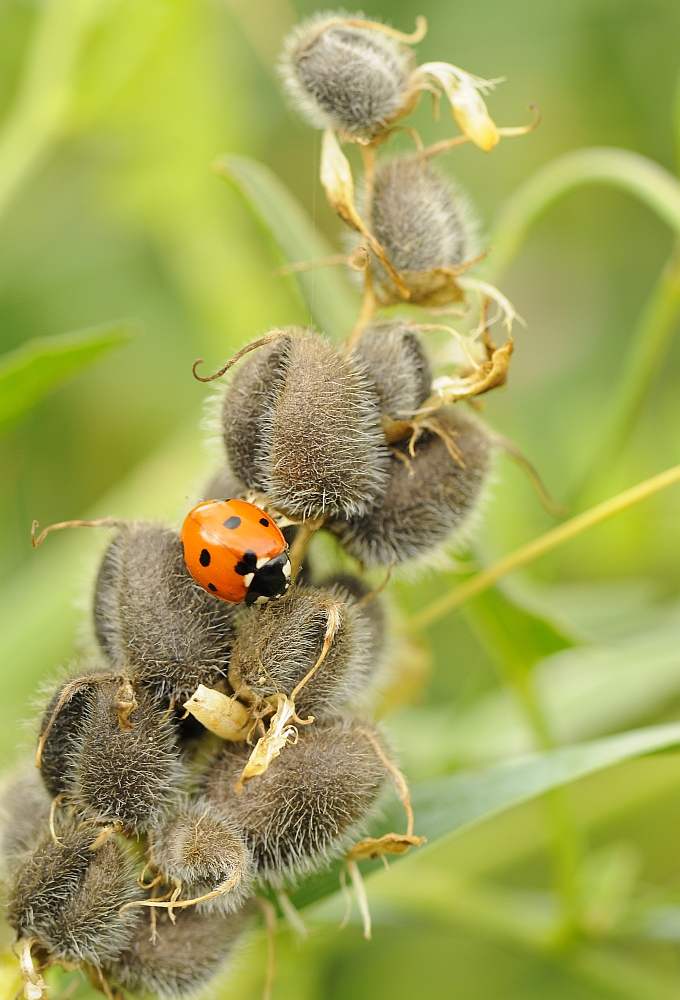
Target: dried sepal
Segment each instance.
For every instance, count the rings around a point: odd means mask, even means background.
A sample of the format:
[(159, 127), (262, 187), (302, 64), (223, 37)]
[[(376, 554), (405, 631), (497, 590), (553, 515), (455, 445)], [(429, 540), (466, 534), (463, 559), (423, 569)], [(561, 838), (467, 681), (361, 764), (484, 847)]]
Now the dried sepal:
[(259, 739), (234, 787), (236, 794), (241, 795), (247, 782), (265, 773), (274, 759), (279, 756), (285, 745), (298, 741), (298, 731), (295, 724), (306, 725), (315, 721), (311, 716), (305, 720), (300, 719), (296, 711), (296, 699), (300, 692), (322, 666), (328, 654), (340, 624), (339, 602), (329, 599), (327, 603), (327, 623), (321, 651), (315, 663), (289, 695), (281, 693), (277, 694), (277, 708), (269, 723), (269, 727), (265, 735)]
[(485, 80), (448, 63), (440, 62), (430, 62), (418, 67), (417, 78), (421, 80), (434, 79), (444, 90), (450, 102), (453, 116), (460, 130), (485, 152), (490, 152), (499, 141), (498, 128), (490, 117), (481, 94), (485, 94), (503, 80)]
[(200, 685), (191, 697), (182, 706), (208, 730), (223, 739), (238, 742), (246, 740), (252, 725), (250, 710), (233, 696), (228, 696), (217, 690)]
[(410, 292), (390, 260), (388, 254), (360, 217), (355, 206), (353, 178), (349, 162), (342, 152), (335, 134), (332, 130), (326, 130), (323, 137), (321, 158), (320, 179), (330, 206), (335, 213), (352, 229), (361, 233), (368, 246), (394, 283), (401, 300), (410, 298)]

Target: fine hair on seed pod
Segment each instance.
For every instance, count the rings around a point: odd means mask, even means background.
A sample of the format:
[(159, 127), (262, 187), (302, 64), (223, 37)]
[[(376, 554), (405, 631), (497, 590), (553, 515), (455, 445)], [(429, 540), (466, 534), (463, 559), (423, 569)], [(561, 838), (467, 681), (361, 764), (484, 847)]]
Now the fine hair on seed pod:
[(263, 608), (244, 611), (240, 617), (229, 670), (230, 684), (237, 694), (244, 688), (266, 699), (280, 692), (289, 695), (313, 668), (322, 652), (328, 624), (328, 608), (334, 604), (338, 607), (339, 623), (323, 662), (295, 697), (296, 712), (302, 719), (310, 715), (318, 720), (336, 716), (346, 708), (367, 703), (380, 649), (376, 642), (377, 636), (365, 611), (349, 592), (297, 585), (281, 599)]
[[(418, 155), (405, 155), (384, 158), (379, 162), (376, 172), (371, 214), (371, 229), (397, 272), (421, 272), (443, 267), (454, 267), (472, 256), (476, 249), (476, 235), (468, 200), (453, 189), (450, 183), (432, 166), (422, 161)], [(373, 255), (371, 265), (379, 283), (387, 279), (387, 272)]]
[[(389, 486), (379, 504), (364, 517), (332, 522), (330, 526), (345, 549), (365, 566), (386, 565), (420, 557), (455, 534), (458, 541), (469, 527), (479, 504), (490, 467), (492, 441), (489, 433), (480, 420), (456, 407), (436, 411), (436, 420), (440, 430), (449, 440), (432, 431), (424, 431), (415, 444), (415, 455), (411, 458), (406, 442), (399, 446), (400, 456), (392, 455)], [(451, 454), (451, 446), (459, 457)]]
[(395, 420), (404, 419), (420, 408), (431, 393), (432, 373), (428, 357), (416, 327), (402, 318), (377, 321), (365, 328), (353, 354), (362, 362), (379, 398), (381, 411)]
[(320, 580), (315, 586), (327, 590), (347, 603), (357, 602), (371, 632), (370, 645), (370, 655), (379, 660), (384, 651), (387, 638), (387, 628), (385, 611), (383, 603), (380, 597), (376, 595), (372, 596), (372, 588), (359, 577), (351, 573), (342, 572), (330, 575)]
[(195, 583), (185, 565), (180, 539), (175, 532), (157, 523), (140, 521), (123, 525), (105, 552), (96, 584), (94, 604), (95, 629), (100, 645), (114, 666), (131, 670), (137, 682), (148, 687), (160, 696), (178, 699), (190, 696), (201, 683), (211, 687), (226, 675), (232, 632), (232, 605), (215, 598)]
[(31, 762), (12, 777), (3, 789), (0, 801), (0, 851), (3, 861), (8, 861), (31, 849), (35, 844), (48, 830), (51, 806), (51, 801), (39, 773)]
[(344, 720), (327, 725), (301, 728), (297, 743), (288, 745), (263, 774), (246, 784), (240, 796), (233, 791), (251, 748), (228, 744), (206, 777), (205, 794), (222, 806), (241, 829), (253, 854), (258, 875), (275, 884), (282, 884), (286, 877), (314, 870), (340, 854), (360, 832), (373, 811), (388, 776), (388, 770), (377, 748), (383, 742), (367, 724)]
[(137, 917), (135, 913), (122, 919), (119, 910), (125, 904), (142, 896), (127, 853), (115, 837), (108, 837), (97, 848), (96, 841), (101, 832), (90, 824), (68, 832), (55, 841), (48, 832), (16, 871), (9, 890), (7, 919), (20, 938), (34, 937), (53, 959), (69, 962), (85, 962), (96, 967), (115, 957), (130, 939)]
[(152, 930), (151, 918), (145, 914), (134, 930), (133, 938), (108, 969), (120, 985), (134, 992), (156, 993), (163, 997), (181, 997), (193, 993), (215, 976), (250, 925), (255, 908), (247, 904), (240, 911), (226, 915), (216, 912), (199, 912), (193, 907), (175, 910), (173, 922), (166, 911), (156, 910), (155, 934)]
[[(321, 129), (330, 128), (359, 136), (371, 136), (381, 131), (405, 109), (412, 58), (410, 51), (390, 37), (369, 27), (360, 27), (331, 23), (339, 17), (348, 17), (342, 13), (325, 12), (303, 22), (285, 40), (279, 68), (285, 91), (291, 103), (312, 126)], [(355, 14), (353, 19), (363, 19), (362, 14)]]
[(201, 500), (212, 500), (245, 499), (247, 489), (245, 485), (233, 472), (227, 463), (223, 463), (208, 481), (201, 493)]
[(295, 327), (264, 347), (238, 371), (226, 395), (223, 411), (224, 436), (230, 465), (249, 487), (265, 492), (274, 505), (293, 516), (318, 517), (326, 514), (348, 516), (366, 511), (380, 495), (384, 487), (386, 466), (389, 458), (381, 428), (378, 401), (360, 365), (342, 357), (321, 335)]
[(61, 681), (50, 697), (43, 714), (40, 729), (40, 752), (38, 760), (42, 780), (50, 796), (55, 798), (68, 790), (73, 777), (72, 770), (83, 739), (85, 712), (94, 697), (95, 688), (107, 675), (103, 671), (95, 669), (72, 675)]
[[(121, 686), (116, 680), (97, 684), (92, 701), (86, 706), (83, 738), (74, 762), (72, 783), (69, 792), (69, 800), (79, 812), (100, 823), (120, 823), (126, 831), (140, 832), (158, 824), (175, 801), (185, 775), (176, 744), (176, 729), (165, 708), (149, 691), (138, 685), (133, 688), (128, 682)], [(121, 703), (126, 705), (127, 716), (121, 719)]]
[(254, 873), (252, 860), (238, 827), (221, 808), (203, 797), (199, 796), (191, 801), (185, 800), (180, 807), (171, 813), (152, 833), (152, 852), (154, 868), (160, 872), (167, 885), (177, 880), (183, 884), (181, 899), (195, 898), (211, 892), (228, 881), (236, 880), (228, 892), (197, 904), (199, 909), (209, 911), (233, 912), (242, 905), (251, 892)]

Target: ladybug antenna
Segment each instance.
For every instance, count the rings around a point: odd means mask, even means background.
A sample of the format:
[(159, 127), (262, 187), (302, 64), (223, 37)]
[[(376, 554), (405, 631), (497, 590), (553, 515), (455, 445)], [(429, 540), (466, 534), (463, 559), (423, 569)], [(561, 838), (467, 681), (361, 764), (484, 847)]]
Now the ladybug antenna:
[(205, 383), (213, 381), (221, 377), (242, 357), (248, 353), (276, 339), (284, 332), (280, 330), (274, 330), (262, 338), (247, 345), (236, 353), (221, 369), (209, 376), (203, 377), (198, 374), (196, 370), (198, 365), (203, 364), (205, 359), (197, 359), (192, 366), (192, 371), (194, 378), (201, 382)]
[(53, 524), (43, 529), (36, 539), (36, 532), (39, 527), (39, 521), (33, 520), (31, 527), (31, 543), (33, 547), (38, 547), (50, 532), (70, 527), (120, 527), (124, 522), (118, 519), (107, 518), (92, 520), (81, 520), (79, 519), (60, 522)]
[(568, 513), (568, 508), (557, 503), (552, 499), (535, 466), (521, 451), (514, 442), (503, 436), (494, 433), (493, 438), (494, 443), (503, 449), (523, 470), (530, 482), (542, 506), (552, 516), (562, 518)]

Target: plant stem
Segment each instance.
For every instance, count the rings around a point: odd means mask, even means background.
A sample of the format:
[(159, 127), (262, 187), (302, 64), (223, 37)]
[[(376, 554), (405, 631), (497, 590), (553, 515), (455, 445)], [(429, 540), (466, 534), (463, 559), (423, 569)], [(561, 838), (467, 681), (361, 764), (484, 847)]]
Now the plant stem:
[(499, 560), (491, 566), (472, 577), (415, 615), (406, 626), (407, 633), (420, 631), (489, 587), (505, 575), (527, 565), (541, 556), (553, 550), (592, 527), (623, 511), (662, 490), (680, 481), (680, 464), (631, 488), (569, 520)]
[(577, 494), (576, 506), (583, 505), (596, 482), (602, 479), (618, 457), (632, 429), (662, 358), (666, 351), (680, 315), (680, 241), (675, 248), (646, 303), (636, 325), (621, 376), (608, 409), (604, 428), (601, 434), (593, 457), (582, 479)]
[(87, 32), (99, 7), (97, 0), (47, 0), (37, 7), (36, 24), (32, 33), (23, 76), (17, 98), (0, 135), (0, 216), (4, 213), (19, 187), (44, 156), (57, 137), (67, 112), (73, 88), (74, 68)]

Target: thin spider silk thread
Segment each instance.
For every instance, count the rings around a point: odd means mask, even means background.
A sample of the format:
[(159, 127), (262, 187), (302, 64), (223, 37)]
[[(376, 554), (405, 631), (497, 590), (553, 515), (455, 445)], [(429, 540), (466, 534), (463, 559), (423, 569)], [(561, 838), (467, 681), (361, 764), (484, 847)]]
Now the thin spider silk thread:
[[(313, 163), (312, 178), (312, 248), (311, 259), (314, 260), (316, 256), (315, 249), (316, 219), (316, 202), (317, 192), (316, 188), (317, 168), (317, 149), (318, 135), (316, 130), (313, 135), (313, 148), (312, 159)], [(310, 303), (310, 326), (314, 326), (314, 303), (315, 277), (316, 269), (312, 267), (311, 274)]]

